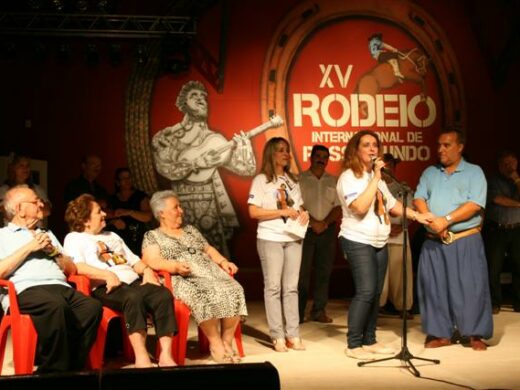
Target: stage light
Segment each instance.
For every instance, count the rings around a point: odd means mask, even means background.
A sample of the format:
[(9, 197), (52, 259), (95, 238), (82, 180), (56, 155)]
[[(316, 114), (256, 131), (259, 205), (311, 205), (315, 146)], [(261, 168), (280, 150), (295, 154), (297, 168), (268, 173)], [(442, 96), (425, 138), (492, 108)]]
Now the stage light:
[(52, 0), (52, 4), (54, 7), (58, 12), (62, 12), (64, 9), (64, 2), (61, 0)]
[(86, 12), (88, 9), (88, 2), (85, 0), (78, 0), (76, 3), (76, 7), (79, 12)]
[(162, 44), (162, 66), (164, 71), (170, 73), (177, 74), (185, 72), (189, 70), (191, 63), (190, 46), (190, 42), (186, 40), (167, 39)]
[(143, 44), (138, 44), (135, 50), (135, 60), (140, 64), (144, 64), (148, 59), (148, 51), (145, 45)]
[(33, 11), (38, 11), (41, 9), (42, 5), (42, 1), (40, 0), (28, 0), (27, 5), (28, 3), (29, 8)]
[(99, 0), (96, 7), (99, 12), (102, 13), (110, 13), (112, 7), (111, 3), (107, 0)]

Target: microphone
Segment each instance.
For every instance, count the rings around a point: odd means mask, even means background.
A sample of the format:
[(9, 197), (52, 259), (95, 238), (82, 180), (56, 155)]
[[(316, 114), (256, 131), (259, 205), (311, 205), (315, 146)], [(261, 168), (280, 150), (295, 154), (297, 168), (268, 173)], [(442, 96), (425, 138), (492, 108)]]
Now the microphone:
[(376, 160), (377, 160), (377, 156), (371, 156), (372, 168), (373, 169), (374, 169)]
[[(407, 194), (412, 192), (411, 188), (410, 188), (406, 182), (401, 182), (395, 175), (391, 170), (385, 167), (382, 167), (380, 172), (386, 175), (392, 179), (400, 186), (400, 190), (402, 194)], [(378, 157), (377, 156), (373, 156), (371, 157), (372, 163), (372, 169), (374, 169), (375, 163)]]
[[(396, 179), (392, 171), (385, 167), (382, 167), (381, 170), (381, 172), (386, 174), (392, 178), (396, 180)], [(377, 156), (373, 156), (371, 157), (372, 163), (372, 169), (376, 168), (375, 167), (375, 163), (378, 157)]]

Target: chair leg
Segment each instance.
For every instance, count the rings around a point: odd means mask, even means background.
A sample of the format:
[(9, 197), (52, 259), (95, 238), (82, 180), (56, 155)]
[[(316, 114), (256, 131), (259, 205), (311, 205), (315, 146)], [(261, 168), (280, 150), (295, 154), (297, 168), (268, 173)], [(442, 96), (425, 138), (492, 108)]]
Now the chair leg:
[(37, 334), (32, 321), (29, 315), (21, 315), (18, 324), (12, 324), (13, 356), (14, 366), (16, 374), (31, 374), (34, 369), (34, 364), (37, 342)]
[(123, 349), (123, 354), (126, 360), (131, 361), (134, 359), (133, 354), (133, 350), (129, 341), (128, 336), (124, 322), (123, 315), (107, 307), (103, 307), (103, 315), (98, 330), (96, 339), (90, 351), (89, 355), (90, 367), (93, 369), (98, 369), (103, 368), (107, 334), (111, 321), (116, 318), (120, 320), (122, 329)]
[(241, 327), (240, 323), (239, 323), (236, 328), (234, 338), (235, 336), (235, 341), (240, 358), (241, 357), (245, 357), (245, 355), (242, 342), (242, 338)]
[(96, 370), (102, 368), (104, 360), (104, 354), (107, 334), (109, 323), (112, 318), (109, 318), (106, 314), (104, 309), (103, 313), (103, 317), (98, 328), (96, 340), (92, 346), (89, 354), (90, 368)]
[(7, 339), (8, 331), (11, 326), (10, 316), (5, 314), (0, 323), (0, 374), (1, 374), (3, 366), (3, 364), (5, 353)]
[(198, 336), (199, 350), (201, 354), (208, 354), (210, 351), (209, 341), (200, 327), (198, 327)]
[(173, 339), (173, 343), (172, 348), (173, 358), (178, 365), (184, 365), (185, 361), (187, 346), (188, 331), (189, 325), (189, 320), (191, 313), (189, 309), (185, 304), (180, 301), (175, 301), (175, 314), (177, 323), (178, 331), (177, 335)]

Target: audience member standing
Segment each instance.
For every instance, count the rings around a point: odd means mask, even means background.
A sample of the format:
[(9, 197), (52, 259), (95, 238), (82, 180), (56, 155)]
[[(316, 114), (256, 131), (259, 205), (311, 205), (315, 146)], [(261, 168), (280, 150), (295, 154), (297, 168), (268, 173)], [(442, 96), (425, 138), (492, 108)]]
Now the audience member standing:
[(288, 141), (280, 137), (273, 137), (264, 146), (261, 172), (253, 180), (249, 195), (249, 213), (252, 219), (258, 219), (257, 242), (257, 247), (262, 269), (264, 281), (264, 296), (267, 319), (270, 333), (275, 351), (280, 352), (287, 352), (288, 347), (297, 350), (305, 349), (299, 334), (298, 295), (298, 281), (302, 256), (302, 238), (287, 232), (289, 219), (296, 220), (302, 225), (307, 225), (309, 214), (301, 208), (303, 202), (298, 182), (290, 170), (291, 161), (290, 148)]
[(309, 212), (309, 226), (303, 244), (302, 261), (298, 286), (299, 294), (299, 313), (300, 323), (304, 321), (305, 310), (309, 293), (309, 287), (311, 275), (311, 269), (314, 263), (315, 275), (313, 297), (313, 303), (310, 318), (314, 321), (330, 324), (333, 320), (326, 313), (325, 309), (328, 301), (330, 275), (335, 258), (337, 241), (336, 234), (336, 222), (341, 213), (341, 209), (336, 191), (337, 178), (325, 172), (329, 159), (329, 149), (322, 145), (314, 145), (311, 152), (311, 167), (300, 175), (299, 182), (305, 209)]
[(423, 331), (427, 334), (425, 348), (434, 348), (450, 345), (453, 334), (457, 331), (463, 336), (468, 336), (471, 347), (475, 350), (486, 350), (487, 346), (482, 340), (492, 337), (493, 328), (487, 266), (483, 242), (480, 232), (483, 210), (485, 206), (487, 187), (485, 177), (480, 167), (466, 161), (462, 156), (465, 143), (464, 133), (457, 129), (447, 129), (442, 131), (438, 139), (438, 156), (441, 164), (428, 167), (423, 173), (415, 194), (415, 205), (420, 212), (432, 212), (436, 217), (426, 226), (429, 232), (422, 248), (419, 264), (418, 289)]
[(64, 191), (64, 199), (66, 203), (85, 193), (93, 195), (101, 204), (105, 209), (107, 205), (108, 193), (105, 188), (100, 185), (96, 180), (101, 172), (102, 166), (101, 159), (95, 155), (87, 155), (82, 159), (81, 166), (81, 175), (67, 184)]
[(513, 293), (512, 300), (514, 311), (520, 312), (520, 177), (518, 171), (518, 161), (516, 155), (510, 151), (503, 151), (498, 158), (498, 174), (491, 178), (488, 184), (488, 195), (486, 217), (483, 234), (485, 242), (486, 254), (489, 266), (489, 276), (493, 313), (498, 314), (502, 302), (500, 276), (506, 256), (511, 264)]
[(132, 252), (139, 255), (141, 254), (141, 246), (144, 234), (146, 230), (146, 223), (152, 219), (152, 213), (149, 202), (148, 196), (142, 191), (137, 189), (133, 186), (132, 176), (129, 168), (117, 168), (115, 176), (115, 186), (116, 192), (110, 199), (110, 206), (112, 211), (109, 214), (111, 228), (109, 229), (115, 232), (121, 237)]
[[(46, 191), (38, 184), (34, 183), (32, 178), (30, 157), (22, 154), (15, 154), (12, 158), (8, 165), (8, 177), (4, 185), (0, 186), (0, 214), (3, 214), (3, 200), (7, 191), (14, 186), (22, 185), (26, 185), (33, 190), (42, 201), (43, 203), (43, 214), (44, 218), (50, 215), (51, 209), (51, 204), (48, 199)], [(0, 225), (3, 221), (5, 225), (9, 222), (4, 217), (0, 218)], [(40, 223), (40, 227), (44, 227), (44, 219)]]

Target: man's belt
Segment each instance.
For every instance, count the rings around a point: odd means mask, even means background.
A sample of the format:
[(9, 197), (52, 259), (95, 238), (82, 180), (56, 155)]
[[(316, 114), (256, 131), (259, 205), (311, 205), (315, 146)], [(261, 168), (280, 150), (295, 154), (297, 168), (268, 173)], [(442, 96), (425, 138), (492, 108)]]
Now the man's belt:
[(441, 238), (439, 235), (431, 233), (426, 233), (428, 234), (426, 236), (430, 239), (438, 240), (447, 245), (452, 243), (457, 240), (480, 232), (481, 230), (481, 226), (472, 228), (459, 232), (454, 232), (448, 231), (447, 235), (445, 237)]

